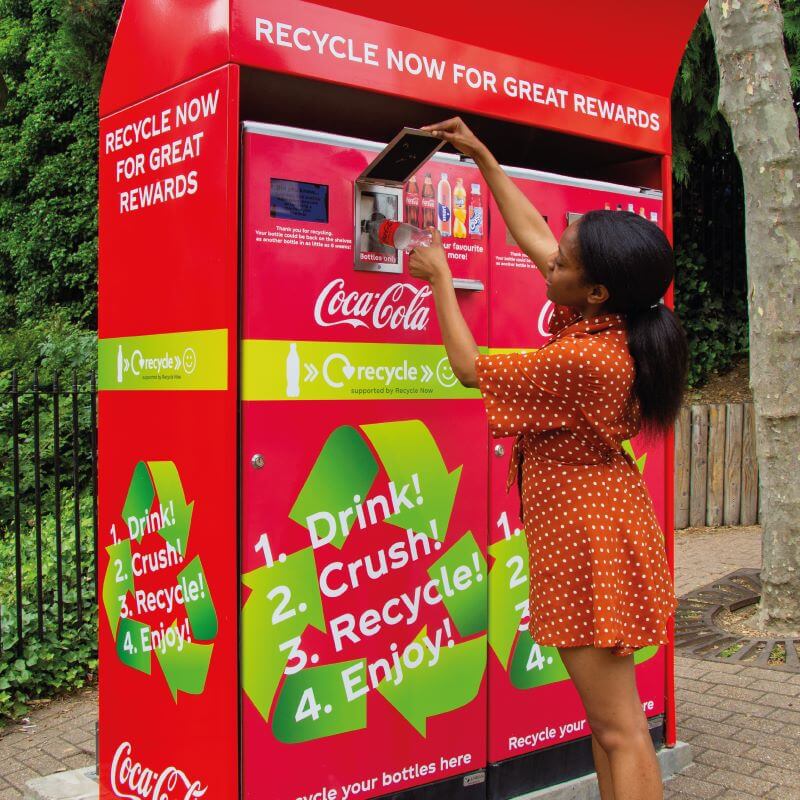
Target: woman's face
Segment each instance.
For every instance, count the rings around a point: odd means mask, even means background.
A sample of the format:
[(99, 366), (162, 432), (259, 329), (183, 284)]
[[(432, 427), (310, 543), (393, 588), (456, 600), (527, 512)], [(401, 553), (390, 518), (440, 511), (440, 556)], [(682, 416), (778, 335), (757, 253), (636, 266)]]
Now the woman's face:
[(579, 250), (577, 232), (580, 219), (567, 226), (560, 240), (558, 249), (553, 255), (548, 265), (548, 271), (546, 297), (554, 303), (583, 309), (593, 306), (600, 306), (608, 297), (607, 290), (603, 287), (588, 283), (579, 259)]

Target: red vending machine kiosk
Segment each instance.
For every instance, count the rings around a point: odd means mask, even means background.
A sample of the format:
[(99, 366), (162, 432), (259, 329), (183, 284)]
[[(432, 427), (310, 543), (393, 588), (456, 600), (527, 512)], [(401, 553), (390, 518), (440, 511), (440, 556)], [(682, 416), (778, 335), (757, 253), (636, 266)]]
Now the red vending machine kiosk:
[[(645, 48), (653, 16), (633, 1), (523, 11), (510, 3), (481, 25), (414, 1), (396, 9), (294, 0), (138, 0), (123, 9), (101, 96), (100, 175), (100, 689), (99, 758), (101, 797), (137, 800), (184, 798), (343, 800), (354, 798), (513, 798), (591, 771), (589, 733), (578, 699), (555, 650), (535, 643), (527, 632), (528, 569), (516, 495), (503, 491), (511, 442), (490, 439), (480, 394), (459, 385), (448, 364), (427, 284), (410, 277), (403, 256), (375, 241), (369, 223), (384, 217), (440, 226), (460, 305), (482, 352), (538, 347), (550, 313), (540, 275), (511, 239), (475, 165), (404, 129), (462, 113), (560, 234), (571, 219), (593, 208), (632, 209), (670, 230), (669, 98), (674, 70), (702, 2), (678, 2)], [(676, 742), (670, 646), (636, 653), (638, 688), (657, 749)], [(672, 442), (635, 440), (627, 444), (649, 485), (671, 559)], [(543, 36), (531, 61), (527, 30), (569, 30), (570, 48)]]

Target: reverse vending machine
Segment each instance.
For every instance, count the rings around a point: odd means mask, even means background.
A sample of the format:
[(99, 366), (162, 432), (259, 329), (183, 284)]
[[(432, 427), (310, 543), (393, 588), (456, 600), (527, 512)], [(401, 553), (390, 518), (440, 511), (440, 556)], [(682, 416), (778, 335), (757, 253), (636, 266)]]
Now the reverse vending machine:
[[(292, 0), (183, 0), (168, 4), (142, 0), (123, 9), (101, 97), (100, 178), (100, 700), (99, 757), (101, 797), (344, 800), (351, 798), (514, 798), (592, 771), (589, 732), (578, 697), (555, 650), (539, 644), (528, 634), (528, 558), (515, 489), (504, 491), (511, 441), (490, 439), (480, 394), (460, 385), (449, 367), (427, 284), (410, 277), (402, 255), (375, 240), (370, 223), (384, 218), (437, 224), (444, 238), (459, 302), (482, 353), (535, 348), (544, 343), (551, 307), (540, 275), (509, 234), (476, 166), (413, 129), (457, 112), (465, 115), (559, 235), (570, 221), (593, 208), (633, 210), (670, 232), (669, 91), (672, 73), (702, 3), (679, 2), (667, 49), (651, 55), (651, 88), (620, 81), (620, 60), (598, 75), (553, 53), (541, 64), (520, 56), (512, 39), (502, 49), (490, 24), (482, 33), (464, 24), (446, 36), (436, 10), (397, 19), (398, 9), (359, 15), (354, 3), (335, 8)], [(635, 654), (639, 693), (657, 749), (675, 744), (672, 647), (644, 648)], [(644, 474), (672, 557), (672, 442), (639, 438), (625, 444)], [(610, 41), (646, 23), (634, 3), (606, 8)], [(554, 9), (540, 13), (564, 24), (597, 20), (597, 5), (583, 2), (574, 20)]]

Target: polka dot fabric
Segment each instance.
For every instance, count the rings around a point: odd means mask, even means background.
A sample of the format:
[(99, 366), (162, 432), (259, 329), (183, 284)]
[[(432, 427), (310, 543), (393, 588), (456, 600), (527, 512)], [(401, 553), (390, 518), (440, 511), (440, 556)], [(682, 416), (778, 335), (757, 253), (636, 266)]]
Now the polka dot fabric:
[(476, 356), (476, 369), (493, 437), (516, 436), (509, 469), (507, 489), (521, 476), (521, 502), (530, 560), (530, 634), (540, 644), (560, 647), (592, 645), (625, 657), (642, 646), (667, 643), (666, 623), (677, 605), (660, 528), (645, 483), (632, 459), (621, 449), (621, 442), (637, 434), (641, 421), (638, 403), (630, 394), (635, 370), (627, 345), (624, 315), (612, 314), (585, 320), (568, 307), (556, 306), (550, 322), (551, 337), (543, 347), (533, 352)]

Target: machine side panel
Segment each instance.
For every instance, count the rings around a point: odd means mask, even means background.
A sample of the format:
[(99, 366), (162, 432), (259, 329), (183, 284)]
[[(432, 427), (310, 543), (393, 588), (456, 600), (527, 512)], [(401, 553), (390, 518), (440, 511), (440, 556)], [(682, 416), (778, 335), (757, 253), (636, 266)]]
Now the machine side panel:
[(238, 67), (224, 67), (101, 120), (100, 184), (99, 565), (100, 734), (100, 797), (234, 797), (238, 796), (237, 589), (237, 349)]

